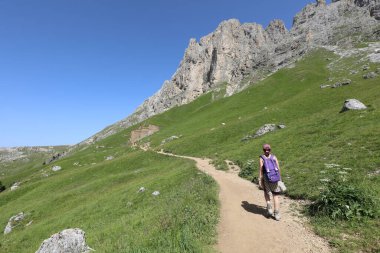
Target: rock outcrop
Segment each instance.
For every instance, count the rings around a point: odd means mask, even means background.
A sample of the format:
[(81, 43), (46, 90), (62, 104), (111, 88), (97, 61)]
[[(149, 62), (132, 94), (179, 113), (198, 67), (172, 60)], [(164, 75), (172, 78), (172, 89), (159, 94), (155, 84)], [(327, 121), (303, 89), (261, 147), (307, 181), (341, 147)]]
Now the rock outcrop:
[(165, 81), (162, 87), (158, 92), (148, 99), (130, 116), (88, 139), (83, 143), (90, 143), (108, 136), (124, 128), (128, 127), (171, 108), (188, 103), (205, 93), (216, 89), (222, 84), (227, 84), (225, 96), (229, 96), (242, 90), (252, 83), (279, 69), (292, 63), (311, 49), (321, 46), (352, 46), (352, 43), (364, 39), (379, 40), (380, 36), (379, 12), (380, 0), (350, 0), (334, 1), (327, 5), (325, 0), (317, 0), (316, 3), (308, 5), (294, 17), (293, 26), (289, 32), (281, 20), (274, 20), (266, 28), (256, 23), (241, 23), (235, 19), (222, 22), (215, 31), (197, 41), (195, 39), (191, 39), (179, 67), (170, 80)]
[(87, 246), (85, 239), (85, 233), (83, 230), (75, 228), (77, 229), (68, 229), (64, 230), (59, 233), (53, 235), (48, 239), (44, 240), (40, 247), (35, 253), (50, 253), (54, 252), (71, 253), (87, 253), (93, 251), (92, 249)]
[(23, 212), (20, 212), (20, 213), (11, 217), (8, 222), (4, 230), (4, 234), (8, 234), (13, 231), (12, 230), (12, 229), (19, 224), (20, 224), (20, 222), (24, 220), (25, 216)]

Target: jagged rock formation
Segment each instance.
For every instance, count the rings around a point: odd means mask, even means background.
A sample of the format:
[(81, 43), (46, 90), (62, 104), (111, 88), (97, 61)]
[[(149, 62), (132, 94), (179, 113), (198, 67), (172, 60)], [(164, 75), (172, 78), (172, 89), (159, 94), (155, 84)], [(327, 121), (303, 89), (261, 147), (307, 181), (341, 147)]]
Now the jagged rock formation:
[(238, 20), (234, 19), (222, 22), (214, 32), (202, 38), (198, 43), (195, 39), (191, 39), (179, 67), (170, 80), (165, 81), (162, 87), (158, 92), (148, 99), (131, 115), (125, 119), (105, 129), (82, 143), (92, 143), (98, 139), (102, 139), (124, 128), (128, 127), (171, 108), (191, 102), (199, 96), (227, 83), (226, 96), (239, 92), (250, 84), (283, 67), (293, 62), (313, 48), (327, 45), (350, 46), (355, 42), (365, 39), (376, 40), (380, 39), (380, 0), (336, 0), (329, 4), (324, 0), (317, 0), (315, 4), (310, 4), (294, 17), (292, 29), (288, 31), (281, 20), (274, 20), (265, 28), (258, 24), (252, 23), (241, 24)]

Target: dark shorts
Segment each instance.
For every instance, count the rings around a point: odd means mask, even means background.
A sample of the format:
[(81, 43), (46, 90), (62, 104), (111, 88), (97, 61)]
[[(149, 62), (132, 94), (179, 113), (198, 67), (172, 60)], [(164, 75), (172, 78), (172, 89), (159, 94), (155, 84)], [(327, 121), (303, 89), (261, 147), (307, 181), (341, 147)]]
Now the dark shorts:
[(262, 180), (262, 184), (264, 192), (270, 196), (273, 194), (273, 195), (277, 195), (281, 193), (281, 190), (279, 186), (278, 187), (278, 182), (274, 183), (269, 182), (267, 178), (264, 176)]

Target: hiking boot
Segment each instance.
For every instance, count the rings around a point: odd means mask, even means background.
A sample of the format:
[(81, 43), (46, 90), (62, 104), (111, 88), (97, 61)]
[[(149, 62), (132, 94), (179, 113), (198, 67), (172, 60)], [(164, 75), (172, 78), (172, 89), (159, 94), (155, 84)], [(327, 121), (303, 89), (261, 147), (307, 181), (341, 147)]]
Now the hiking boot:
[(273, 216), (273, 212), (272, 205), (268, 203), (267, 206), (267, 213), (269, 217)]
[(282, 218), (281, 217), (280, 214), (278, 210), (275, 210), (274, 213), (274, 219), (278, 221)]

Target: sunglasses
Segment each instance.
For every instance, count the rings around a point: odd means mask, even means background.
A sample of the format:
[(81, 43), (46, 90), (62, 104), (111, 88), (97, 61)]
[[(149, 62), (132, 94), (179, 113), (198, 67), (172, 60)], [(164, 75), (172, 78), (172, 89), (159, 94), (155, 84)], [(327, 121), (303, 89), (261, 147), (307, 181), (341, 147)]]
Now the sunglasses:
[(263, 149), (263, 151), (271, 151), (271, 149)]

